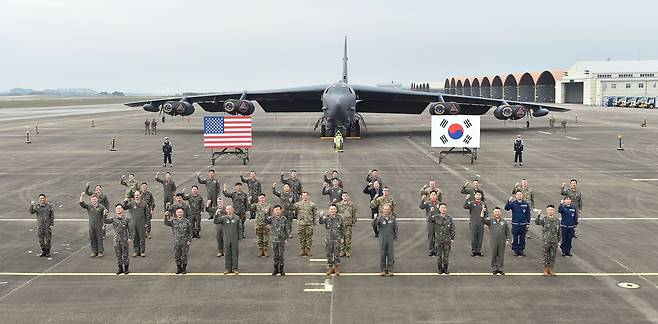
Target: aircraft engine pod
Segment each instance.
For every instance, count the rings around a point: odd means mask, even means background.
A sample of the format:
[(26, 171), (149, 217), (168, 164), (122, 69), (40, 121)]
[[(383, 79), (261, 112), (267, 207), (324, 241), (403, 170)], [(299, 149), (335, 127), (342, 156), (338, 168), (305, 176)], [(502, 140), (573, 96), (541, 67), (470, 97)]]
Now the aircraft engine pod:
[(512, 110), (512, 114), (510, 118), (510, 119), (515, 120), (521, 119), (525, 117), (527, 113), (527, 108), (521, 105), (513, 105), (511, 106)]
[(434, 103), (431, 103), (429, 113), (430, 111), (430, 115), (441, 115), (445, 113), (446, 112), (446, 108), (444, 103), (438, 102)]
[(154, 105), (153, 103), (149, 103), (142, 106), (145, 111), (152, 112), (157, 112), (159, 111), (159, 107), (156, 107), (159, 105)]
[(229, 114), (233, 115), (237, 114), (237, 109), (236, 104), (237, 100), (226, 100), (224, 103), (224, 111)]
[(513, 111), (511, 106), (507, 105), (502, 105), (497, 107), (494, 111), (494, 115), (497, 119), (502, 120), (510, 119), (513, 114)]
[(179, 101), (176, 106), (176, 112), (174, 112), (178, 115), (186, 116), (190, 115), (194, 113), (195, 109), (192, 104), (186, 101)]
[(546, 109), (542, 107), (539, 107), (541, 108), (535, 111), (532, 111), (532, 116), (535, 117), (541, 117), (545, 116), (549, 114), (549, 111)]
[(253, 114), (255, 110), (255, 106), (250, 101), (244, 100), (240, 100), (237, 105), (237, 109), (240, 114), (246, 116)]
[(454, 115), (456, 115), (460, 113), (460, 107), (458, 103), (454, 102), (443, 103), (447, 108), (447, 114)]
[(163, 111), (168, 114), (172, 114), (174, 106), (174, 103), (170, 101), (168, 101), (164, 103), (163, 107)]

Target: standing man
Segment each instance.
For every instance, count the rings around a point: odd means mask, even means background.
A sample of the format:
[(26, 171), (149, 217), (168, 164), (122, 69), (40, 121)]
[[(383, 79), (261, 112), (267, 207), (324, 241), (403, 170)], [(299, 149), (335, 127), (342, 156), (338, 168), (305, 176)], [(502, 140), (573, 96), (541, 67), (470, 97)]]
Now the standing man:
[[(370, 197), (370, 201), (374, 200), (374, 198), (379, 196), (383, 196), (383, 191), (378, 180), (367, 184), (363, 191), (364, 194), (368, 194)], [(378, 211), (378, 207), (371, 207), (371, 218), (374, 219), (377, 217)], [(373, 227), (374, 237), (377, 238), (378, 236), (378, 231), (376, 227)]]
[(427, 195), (422, 195), (419, 207), (420, 209), (424, 209), (426, 212), (426, 219), (428, 235), (428, 256), (434, 257), (437, 255), (434, 222), (432, 221), (432, 217), (439, 214), (439, 209), (441, 201), (438, 199), (438, 195), (436, 191), (431, 191), (429, 194), (429, 199)]
[(437, 266), (439, 274), (449, 274), (448, 268), (449, 262), (449, 256), (451, 248), (451, 245), (454, 241), (456, 231), (455, 230), (455, 226), (452, 217), (447, 214), (447, 205), (443, 202), (439, 204), (439, 214), (431, 215), (431, 220), (434, 226), (436, 243), (437, 257)]
[[(582, 195), (581, 191), (577, 190), (577, 179), (571, 179), (569, 184), (570, 188), (567, 189), (564, 182), (562, 185), (561, 194), (564, 197), (570, 197), (572, 205), (578, 209), (578, 215), (581, 216), (583, 208), (582, 199)], [(573, 238), (577, 238), (575, 231), (576, 225), (574, 228)]]
[(475, 179), (472, 182), (472, 187), (469, 187), (469, 183), (467, 180), (464, 184), (461, 190), (460, 191), (461, 194), (466, 194), (464, 195), (470, 194), (472, 198), (473, 197), (474, 197), (475, 192), (478, 191), (482, 194), (482, 201), (485, 201), (485, 195), (483, 189), (481, 188), (479, 180)]
[(196, 174), (197, 180), (199, 184), (205, 184), (207, 191), (207, 195), (208, 200), (210, 200), (213, 207), (216, 207), (217, 199), (219, 195), (220, 189), (220, 184), (219, 179), (216, 178), (215, 170), (211, 168), (208, 172), (208, 178), (204, 179), (200, 179), (200, 174), (198, 171)]
[(471, 245), (472, 257), (482, 257), (483, 255), (481, 251), (483, 240), (484, 228), (484, 224), (480, 215), (482, 214), (482, 210), (485, 210), (484, 217), (488, 217), (488, 212), (486, 212), (486, 204), (481, 199), (482, 196), (480, 192), (475, 192), (475, 200), (471, 200), (471, 196), (467, 194), (465, 202), (464, 209), (469, 209), (469, 224), (471, 236)]
[(325, 235), (325, 253), (326, 251), (328, 269), (326, 274), (329, 275), (333, 274), (340, 275), (340, 251), (344, 235), (344, 223), (342, 217), (337, 214), (337, 207), (332, 204), (329, 208), (329, 215), (321, 216), (319, 219), (319, 223), (324, 225), (326, 230)]
[(380, 243), (380, 266), (381, 276), (393, 276), (393, 266), (395, 262), (394, 255), (394, 242), (397, 241), (397, 235), (398, 231), (396, 218), (392, 217), (391, 213), (390, 206), (384, 205), (382, 214), (372, 221), (378, 229), (378, 230), (381, 235), (379, 239)]
[(146, 221), (146, 238), (151, 240), (152, 218), (154, 213), (155, 205), (155, 200), (152, 194), (148, 190), (148, 185), (146, 182), (142, 182), (140, 186), (140, 192), (142, 200), (149, 206), (150, 212), (149, 216)]
[(155, 180), (163, 185), (163, 205), (166, 209), (168, 204), (172, 205), (174, 203), (173, 198), (176, 191), (176, 185), (172, 178), (170, 171), (165, 172), (165, 179), (163, 180), (159, 178), (160, 171), (158, 171), (155, 176)]
[(226, 209), (223, 200), (223, 198), (219, 197), (216, 203), (217, 207), (213, 207), (211, 202), (212, 201), (208, 200), (206, 206), (206, 210), (210, 216), (209, 215), (209, 219), (213, 219), (213, 222), (216, 226), (216, 239), (218, 252), (216, 257), (220, 257), (224, 256), (224, 249), (223, 230), (220, 223), (220, 220), (222, 216), (226, 215)]
[(298, 222), (298, 231), (300, 246), (300, 251), (299, 256), (312, 256), (311, 250), (313, 239), (313, 227), (316, 223), (317, 215), (317, 208), (314, 202), (311, 201), (308, 192), (302, 192), (302, 200), (293, 204), (293, 206), (297, 214)]
[(172, 228), (174, 244), (174, 253), (177, 270), (176, 274), (186, 274), (187, 272), (188, 253), (192, 238), (192, 227), (188, 219), (184, 218), (184, 211), (181, 207), (175, 210), (176, 218), (172, 219), (171, 218), (169, 213), (165, 213), (164, 224)]
[[(377, 215), (382, 214), (383, 210), (383, 205), (388, 204), (391, 209), (391, 213), (393, 217), (396, 217), (396, 203), (394, 199), (390, 197), (390, 193), (388, 187), (382, 187), (382, 196), (376, 195), (374, 197), (372, 201), (371, 199), (370, 206), (372, 208), (377, 208)], [(373, 230), (375, 233), (375, 237), (378, 237), (378, 232), (374, 227)], [(377, 170), (373, 171), (374, 172)]]
[(106, 208), (98, 203), (98, 199), (95, 195), (91, 197), (91, 204), (84, 203), (84, 198), (85, 194), (83, 191), (80, 195), (79, 203), (80, 207), (86, 210), (88, 214), (89, 236), (91, 248), (92, 250), (91, 257), (102, 257), (104, 252), (102, 233), (102, 225), (108, 213)]
[[(525, 200), (529, 202), (530, 206), (530, 207), (533, 211), (535, 207), (535, 203), (534, 194), (533, 190), (529, 188), (528, 180), (524, 178), (523, 178), (520, 184), (518, 183), (517, 182), (511, 192), (513, 196), (517, 192), (521, 191), (524, 195)], [(530, 237), (529, 228), (529, 224), (526, 229), (526, 238), (529, 239)]]
[(294, 204), (298, 201), (297, 196), (293, 194), (288, 184), (283, 184), (283, 192), (277, 191), (275, 182), (272, 186), (273, 194), (279, 198), (279, 204), (283, 209), (283, 214), (286, 218), (286, 226), (288, 226), (289, 239), (293, 237), (292, 234), (292, 227), (293, 219), (296, 218)]
[(123, 209), (130, 210), (130, 213), (133, 224), (134, 232), (133, 248), (134, 250), (133, 257), (139, 256), (144, 257), (146, 256), (145, 251), (145, 242), (146, 220), (151, 217), (150, 212), (150, 207), (141, 198), (141, 193), (138, 191), (134, 193), (134, 199), (130, 200), (126, 199), (123, 203)]
[(265, 221), (271, 214), (272, 209), (271, 205), (267, 203), (266, 195), (262, 193), (258, 195), (258, 202), (250, 205), (250, 210), (253, 215), (255, 215), (255, 230), (259, 251), (258, 257), (268, 257), (269, 255), (268, 251), (269, 241), (268, 243), (269, 235), (269, 229)]
[[(107, 209), (109, 210), (109, 200), (106, 194), (103, 193), (101, 185), (96, 185), (93, 193), (91, 190), (90, 184), (91, 183), (87, 182), (85, 188), (85, 193), (88, 197), (93, 195), (97, 197), (98, 199), (98, 203), (102, 205)], [(104, 223), (102, 226), (102, 238), (105, 239), (106, 235), (106, 226)]]
[(263, 222), (271, 229), (272, 235), (272, 250), (274, 255), (272, 275), (280, 274), (281, 276), (285, 275), (284, 266), (284, 255), (285, 245), (287, 244), (289, 235), (289, 228), (286, 223), (288, 219), (283, 214), (283, 208), (279, 205), (275, 205), (272, 210), (274, 216), (268, 216)]
[(172, 206), (172, 204), (167, 205), (165, 209), (171, 214), (169, 215), (175, 215), (176, 209), (181, 208), (184, 210), (184, 217), (188, 219), (189, 219), (191, 214), (189, 205), (184, 202), (185, 198), (185, 194), (181, 192), (177, 193), (175, 197), (175, 202)]
[(166, 167), (168, 161), (170, 168), (173, 164), (172, 163), (172, 157), (173, 147), (169, 141), (169, 137), (165, 137), (164, 140), (162, 147), (163, 157), (164, 160), (163, 167)]
[(259, 196), (262, 192), (262, 187), (260, 182), (256, 177), (256, 172), (252, 170), (252, 171), (249, 172), (249, 178), (244, 178), (242, 170), (240, 173), (240, 178), (242, 183), (246, 183), (248, 188), (249, 194), (252, 198), (252, 199), (256, 198), (260, 197)]
[(357, 221), (357, 208), (355, 204), (350, 201), (349, 192), (342, 192), (342, 200), (337, 204), (338, 212), (343, 218), (345, 227), (344, 230), (343, 244), (342, 244), (340, 257), (344, 256), (349, 257), (351, 256), (351, 251), (352, 231), (353, 227)]
[(442, 191), (439, 189), (438, 184), (435, 180), (430, 180), (429, 183), (429, 187), (428, 185), (424, 185), (421, 189), (419, 193), (421, 197), (424, 196), (429, 197), (432, 191), (436, 192), (438, 201), (442, 203)]
[(286, 179), (285, 180), (282, 172), (281, 175), (281, 183), (289, 185), (292, 191), (298, 198), (301, 197), (302, 193), (302, 186), (301, 181), (297, 178), (297, 174), (296, 170), (291, 170), (290, 177), (291, 178)]
[(155, 119), (153, 118), (150, 123), (152, 132), (153, 135), (157, 135), (157, 123)]
[(200, 195), (198, 186), (193, 184), (191, 195), (184, 195), (184, 200), (187, 200), (189, 204), (189, 215), (188, 215), (192, 228), (192, 238), (200, 238), (201, 224), (201, 214), (205, 208), (205, 203), (203, 197)]
[(554, 115), (550, 115), (552, 116), (549, 119), (549, 126), (551, 130), (551, 132), (555, 132), (555, 124), (556, 120)]
[(235, 275), (239, 274), (238, 270), (239, 242), (242, 238), (243, 229), (241, 220), (234, 214), (234, 209), (232, 205), (227, 205), (225, 209), (227, 215), (220, 217), (219, 224), (223, 231), (224, 245), (224, 250), (226, 254), (225, 261), (225, 269), (224, 274), (234, 273)]
[(520, 257), (525, 256), (524, 252), (526, 243), (526, 231), (527, 227), (530, 223), (531, 218), (530, 207), (528, 203), (524, 199), (523, 192), (518, 191), (514, 197), (510, 197), (509, 200), (505, 206), (505, 210), (512, 210), (512, 231), (513, 239), (512, 248), (516, 256)]
[(40, 246), (42, 250), (40, 257), (51, 257), (51, 248), (52, 228), (54, 225), (54, 211), (51, 205), (47, 201), (46, 194), (39, 194), (38, 203), (37, 205), (33, 200), (30, 204), (30, 214), (35, 214), (37, 221), (37, 234)]
[(382, 186), (383, 188), (384, 184), (383, 181), (377, 169), (371, 169), (373, 170), (369, 170), (367, 175), (365, 179), (367, 183), (373, 183), (376, 181), (378, 181), (381, 187)]
[(328, 178), (328, 173), (326, 170), (323, 176), (323, 182), (329, 184), (330, 186), (333, 182), (333, 179), (337, 179), (339, 184), (339, 188), (343, 188), (343, 184), (342, 180), (338, 178), (338, 172), (337, 170), (333, 170), (331, 174), (331, 178)]
[(135, 175), (131, 173), (126, 180), (126, 175), (122, 175), (120, 182), (120, 184), (126, 187), (125, 194), (125, 199), (132, 199), (133, 197), (134, 192), (138, 191), (139, 189), (138, 181), (136, 180)]
[(241, 222), (242, 238), (245, 238), (244, 228), (244, 224), (246, 220), (246, 213), (248, 202), (248, 198), (247, 194), (242, 191), (242, 185), (240, 182), (235, 183), (235, 191), (231, 193), (227, 192), (228, 187), (226, 183), (223, 187), (223, 192), (224, 196), (231, 199), (235, 214), (239, 216)]
[(151, 135), (150, 122), (148, 118), (147, 117), (144, 123), (145, 125), (145, 134), (143, 135)]
[(567, 195), (561, 202), (558, 211), (561, 215), (561, 235), (562, 241), (560, 246), (562, 251), (562, 256), (571, 257), (572, 241), (574, 235), (575, 229), (578, 223), (578, 211), (576, 207), (572, 205), (572, 199)]
[(562, 131), (563, 133), (567, 133), (566, 124), (567, 126), (567, 121), (568, 120), (565, 119), (561, 120), (561, 125)]
[(547, 213), (546, 217), (542, 218), (540, 213), (537, 215), (536, 224), (542, 226), (543, 251), (543, 257), (542, 257), (544, 269), (543, 274), (544, 276), (555, 275), (553, 271), (558, 245), (561, 239), (561, 227), (560, 220), (555, 215), (555, 209), (554, 205), (548, 205), (546, 209)]
[(484, 216), (487, 212), (486, 208), (483, 208), (481, 212), (481, 218), (483, 218), (483, 223), (488, 226), (490, 231), (491, 253), (492, 254), (491, 261), (491, 267), (493, 275), (505, 275), (503, 268), (504, 264), (505, 246), (509, 245), (512, 239), (509, 223), (502, 217), (502, 211), (499, 207), (495, 207), (493, 211), (493, 219)]
[(323, 184), (322, 195), (328, 195), (330, 200), (329, 204), (335, 204), (339, 203), (342, 199), (342, 195), (343, 191), (342, 187), (339, 186), (339, 180), (337, 179), (333, 179), (332, 182), (332, 186), (329, 188), (328, 184), (326, 183)]
[(125, 274), (129, 274), (129, 243), (131, 243), (133, 236), (133, 229), (130, 218), (125, 216), (124, 210), (122, 204), (117, 204), (115, 207), (116, 216), (105, 219), (104, 223), (113, 225), (114, 231), (114, 247), (118, 265), (117, 275), (124, 273)]
[(514, 165), (516, 168), (517, 164), (517, 160), (518, 161), (520, 166), (522, 166), (522, 154), (524, 146), (523, 141), (521, 138), (521, 134), (520, 136), (519, 134), (514, 142), (514, 150), (515, 154), (514, 161)]

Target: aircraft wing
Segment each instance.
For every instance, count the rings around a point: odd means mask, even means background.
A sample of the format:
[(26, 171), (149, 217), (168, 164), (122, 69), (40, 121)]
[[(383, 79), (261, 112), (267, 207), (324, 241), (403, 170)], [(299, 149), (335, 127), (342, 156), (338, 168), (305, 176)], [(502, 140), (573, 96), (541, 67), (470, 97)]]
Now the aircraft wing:
[(214, 112), (220, 111), (225, 100), (233, 99), (255, 100), (267, 112), (321, 112), (322, 105), (321, 100), (322, 93), (326, 89), (328, 85), (318, 85), (303, 87), (257, 91), (229, 92), (197, 95), (181, 97), (173, 97), (126, 103), (125, 105), (132, 107), (140, 107), (151, 102), (155, 107), (167, 101), (172, 101), (177, 102), (184, 98), (189, 102), (199, 104), (204, 110)]

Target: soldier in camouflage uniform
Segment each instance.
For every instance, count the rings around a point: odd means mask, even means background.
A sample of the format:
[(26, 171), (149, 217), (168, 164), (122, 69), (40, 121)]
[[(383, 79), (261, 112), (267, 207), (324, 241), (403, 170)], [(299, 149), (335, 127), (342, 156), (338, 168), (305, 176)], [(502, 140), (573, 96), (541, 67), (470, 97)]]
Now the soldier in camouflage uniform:
[(54, 226), (54, 211), (51, 205), (47, 201), (45, 194), (40, 194), (38, 199), (40, 203), (36, 204), (33, 200), (31, 203), (30, 210), (30, 214), (36, 214), (37, 224), (37, 234), (42, 253), (39, 257), (50, 257), (51, 255), (50, 251), (51, 249), (52, 227)]
[(341, 252), (340, 256), (350, 257), (351, 253), (352, 231), (353, 227), (357, 221), (357, 208), (355, 204), (351, 201), (348, 192), (342, 192), (342, 201), (337, 204), (338, 212), (343, 218), (345, 227), (344, 232), (343, 243), (341, 247)]
[(555, 215), (555, 209), (554, 205), (548, 205), (546, 209), (547, 213), (546, 217), (542, 218), (540, 212), (537, 216), (535, 223), (538, 225), (542, 226), (543, 251), (543, 258), (542, 258), (544, 269), (543, 274), (544, 276), (555, 275), (553, 271), (558, 246), (561, 239), (561, 227), (560, 220)]
[(246, 213), (248, 205), (248, 195), (242, 191), (242, 185), (240, 181), (235, 184), (235, 191), (231, 193), (227, 192), (228, 187), (224, 183), (223, 192), (225, 197), (231, 198), (235, 214), (239, 216), (242, 226), (241, 228), (242, 232), (242, 238), (245, 238), (245, 229), (244, 225), (246, 220)]
[(268, 251), (269, 241), (269, 229), (264, 221), (271, 215), (272, 207), (267, 201), (265, 194), (262, 193), (258, 195), (258, 202), (250, 205), (250, 210), (253, 215), (255, 215), (255, 233), (256, 233), (259, 250), (258, 257), (268, 257), (269, 255)]
[(326, 274), (330, 275), (333, 273), (340, 276), (340, 251), (344, 235), (344, 222), (342, 217), (337, 212), (337, 208), (334, 204), (329, 207), (329, 215), (324, 215), (319, 218), (319, 223), (324, 225), (326, 230), (325, 235), (325, 250), (327, 258), (328, 269)]
[(313, 226), (315, 225), (317, 217), (317, 207), (310, 199), (308, 192), (302, 192), (302, 200), (293, 204), (293, 206), (297, 214), (298, 222), (298, 233), (300, 245), (300, 249), (299, 256), (312, 256), (311, 249), (313, 238)]
[(154, 213), (155, 205), (155, 199), (152, 193), (148, 191), (148, 185), (146, 182), (142, 182), (140, 188), (140, 192), (142, 200), (149, 205), (150, 213), (146, 221), (146, 235), (147, 239), (151, 239), (152, 217)]
[(395, 261), (394, 256), (394, 242), (397, 241), (397, 235), (398, 231), (396, 218), (391, 216), (390, 206), (384, 204), (383, 209), (383, 214), (378, 216), (379, 217), (371, 221), (378, 227), (380, 234), (380, 266), (381, 276), (393, 276), (393, 266)]
[(95, 195), (91, 197), (91, 204), (84, 203), (84, 198), (85, 194), (83, 191), (80, 195), (79, 203), (80, 207), (86, 210), (88, 214), (89, 236), (91, 248), (92, 250), (91, 257), (102, 257), (104, 252), (102, 233), (102, 225), (108, 213), (107, 209), (102, 205), (98, 203), (98, 199)]
[(184, 217), (184, 211), (181, 207), (175, 210), (176, 216), (173, 220), (169, 213), (165, 213), (164, 224), (172, 228), (174, 244), (174, 253), (177, 270), (176, 274), (186, 274), (187, 272), (188, 253), (192, 238), (192, 227), (190, 221)]
[(322, 195), (328, 195), (329, 197), (329, 204), (336, 204), (342, 200), (342, 196), (343, 190), (339, 185), (338, 179), (334, 179), (330, 188), (328, 184), (324, 183), (322, 191)]
[(482, 195), (482, 201), (485, 201), (485, 196), (484, 192), (480, 186), (480, 181), (476, 179), (472, 181), (472, 187), (469, 187), (469, 183), (467, 180), (463, 186), (460, 191), (461, 194), (470, 194), (472, 198), (473, 197), (474, 197), (475, 192), (479, 191)]
[(125, 216), (124, 210), (122, 204), (117, 204), (115, 207), (116, 216), (105, 219), (104, 223), (113, 225), (114, 231), (114, 248), (117, 259), (118, 267), (117, 275), (122, 273), (127, 274), (129, 273), (129, 243), (131, 243), (133, 236), (133, 228), (131, 222), (131, 218)]
[(207, 198), (210, 200), (213, 207), (216, 207), (217, 197), (219, 196), (220, 188), (220, 183), (216, 176), (214, 168), (208, 171), (208, 179), (201, 179), (199, 171), (196, 174), (197, 180), (199, 184), (205, 184), (207, 191)]
[(122, 175), (120, 182), (120, 184), (126, 187), (125, 194), (125, 198), (130, 199), (132, 199), (134, 192), (138, 191), (139, 189), (139, 183), (135, 178), (134, 174), (129, 174), (128, 178), (127, 180), (125, 175)]
[(206, 206), (206, 210), (210, 216), (209, 215), (209, 219), (212, 219), (216, 227), (216, 239), (218, 252), (216, 257), (220, 257), (224, 256), (224, 249), (223, 230), (220, 224), (220, 218), (226, 214), (226, 210), (223, 198), (219, 197), (217, 200), (216, 207), (213, 207), (211, 202), (212, 201), (208, 200)]
[(338, 180), (338, 184), (340, 188), (344, 188), (342, 180), (339, 178), (338, 177), (338, 172), (337, 170), (333, 170), (332, 173), (332, 177), (330, 178), (328, 178), (328, 173), (326, 170), (323, 176), (323, 182), (329, 184), (330, 186), (333, 182), (333, 178), (334, 179)]
[[(93, 195), (97, 197), (98, 199), (98, 203), (102, 205), (107, 209), (109, 210), (109, 200), (106, 194), (103, 193), (101, 185), (96, 185), (94, 190), (92, 193), (91, 189), (90, 184), (91, 183), (87, 182), (85, 188), (85, 193), (88, 197)], [(106, 225), (102, 223), (102, 238), (105, 239), (106, 235)]]
[(176, 209), (181, 208), (184, 210), (184, 217), (188, 219), (189, 219), (190, 215), (190, 208), (188, 204), (184, 202), (185, 197), (185, 193), (179, 192), (181, 193), (176, 193), (175, 197), (175, 201), (176, 200), (174, 204), (169, 204), (164, 209), (170, 213), (170, 215), (175, 215), (175, 213)]
[[(383, 191), (378, 181), (374, 181), (367, 184), (363, 190), (363, 194), (367, 194), (371, 197), (369, 201), (375, 200), (375, 197), (383, 196)], [(377, 217), (379, 208), (376, 206), (370, 208), (371, 214), (371, 218), (374, 219)], [(377, 238), (378, 236), (378, 232), (376, 227), (373, 227), (374, 237)]]
[(283, 208), (279, 205), (275, 205), (272, 209), (273, 216), (268, 216), (263, 223), (270, 227), (272, 234), (272, 249), (274, 256), (272, 275), (280, 274), (281, 275), (285, 275), (284, 266), (284, 254), (285, 246), (287, 243), (289, 235), (289, 227), (286, 225), (287, 219), (283, 214)]
[(160, 171), (156, 173), (155, 180), (163, 185), (163, 205), (166, 209), (167, 204), (174, 205), (174, 194), (176, 191), (176, 185), (172, 178), (171, 173), (167, 171), (165, 174), (165, 179), (163, 180), (159, 178)]
[[(561, 193), (562, 197), (570, 197), (572, 206), (577, 208), (579, 217), (582, 213), (582, 195), (581, 191), (577, 190), (577, 179), (570, 179), (570, 188), (567, 189), (565, 183), (562, 184)], [(573, 238), (578, 238), (576, 235), (576, 225), (573, 232)]]
[(483, 223), (488, 226), (490, 231), (491, 253), (492, 254), (491, 261), (491, 267), (493, 275), (504, 275), (503, 266), (504, 266), (505, 246), (510, 245), (512, 240), (512, 236), (509, 222), (502, 217), (502, 209), (496, 206), (493, 210), (493, 218), (485, 217), (487, 212), (486, 207), (482, 209), (480, 216), (483, 220)]
[(435, 232), (435, 237), (437, 248), (437, 265), (439, 274), (449, 274), (448, 268), (449, 262), (449, 254), (451, 249), (451, 245), (455, 238), (455, 226), (452, 217), (447, 214), (447, 205), (444, 203), (439, 203), (439, 214), (432, 215), (430, 219), (434, 226)]
[(296, 196), (298, 200), (301, 196), (302, 194), (302, 186), (301, 181), (297, 178), (297, 174), (296, 170), (291, 170), (290, 177), (291, 178), (285, 179), (283, 173), (281, 173), (280, 178), (282, 184), (288, 184), (293, 192)]
[[(513, 196), (518, 192), (523, 192), (525, 200), (529, 203), (531, 210), (535, 210), (535, 202), (533, 189), (529, 188), (528, 180), (523, 177), (521, 183), (516, 183), (511, 192)], [(529, 230), (529, 225), (527, 225), (526, 230), (526, 237), (527, 239), (531, 238)]]
[(138, 191), (134, 193), (134, 199), (130, 200), (126, 199), (122, 205), (125, 210), (130, 210), (131, 219), (133, 224), (134, 231), (133, 248), (134, 250), (133, 257), (138, 256), (145, 257), (145, 242), (146, 220), (151, 217), (150, 212), (150, 207), (141, 198), (141, 193)]
[(187, 200), (189, 204), (189, 218), (192, 228), (192, 238), (200, 238), (201, 224), (201, 213), (203, 212), (205, 204), (202, 196), (200, 195), (198, 186), (193, 184), (192, 189), (192, 195), (184, 195), (184, 200)]
[[(472, 199), (470, 195), (467, 194), (463, 208), (469, 210), (469, 224), (471, 236), (471, 249), (473, 257), (482, 257), (483, 255), (481, 251), (483, 241), (484, 229), (484, 225), (480, 216), (483, 209), (486, 211), (486, 204), (481, 199), (482, 195), (479, 191), (475, 193), (475, 199)], [(485, 217), (488, 217), (488, 212), (485, 212)]]
[(423, 195), (420, 202), (419, 208), (426, 210), (426, 219), (428, 234), (428, 256), (435, 256), (437, 255), (434, 225), (431, 219), (431, 216), (439, 214), (439, 205), (441, 202), (438, 198), (438, 194), (436, 191), (432, 191), (427, 195)]
[[(259, 180), (257, 180), (255, 171), (251, 170), (249, 174), (249, 179), (244, 178), (242, 170), (240, 173), (240, 178), (242, 183), (246, 183), (248, 188), (249, 196), (252, 200), (256, 200), (262, 192), (262, 188), (261, 184)], [(256, 218), (254, 214), (250, 212), (250, 218), (252, 219)]]
[(426, 195), (428, 199), (430, 195), (432, 191), (436, 192), (437, 196), (437, 200), (442, 203), (442, 191), (439, 189), (438, 184), (435, 180), (429, 180), (429, 185), (425, 185), (420, 189), (419, 193), (421, 197)]
[(239, 245), (239, 241), (242, 240), (242, 223), (239, 218), (239, 217), (234, 214), (234, 209), (232, 205), (227, 205), (225, 209), (227, 214), (221, 217), (220, 216), (219, 224), (223, 230), (224, 246), (224, 250), (226, 254), (225, 261), (225, 269), (224, 274), (234, 273), (235, 274), (239, 274), (238, 269)]
[(276, 191), (276, 183), (273, 183), (272, 189), (275, 196), (279, 197), (279, 205), (281, 205), (283, 209), (283, 214), (287, 219), (286, 226), (288, 226), (288, 230), (289, 236), (288, 238), (292, 238), (292, 226), (293, 220), (296, 216), (294, 205), (298, 200), (296, 195), (292, 192), (288, 184), (283, 184), (283, 192)]
[(373, 183), (376, 181), (378, 181), (381, 187), (382, 186), (383, 188), (384, 184), (382, 178), (381, 178), (377, 169), (371, 169), (373, 170), (369, 170), (365, 180), (368, 183)]

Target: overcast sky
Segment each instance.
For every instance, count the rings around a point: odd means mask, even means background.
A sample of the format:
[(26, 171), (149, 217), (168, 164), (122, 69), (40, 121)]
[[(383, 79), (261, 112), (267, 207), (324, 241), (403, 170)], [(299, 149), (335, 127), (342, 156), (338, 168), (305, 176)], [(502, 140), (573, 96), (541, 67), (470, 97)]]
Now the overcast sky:
[(415, 81), (442, 81), (449, 76), (485, 75), (569, 67), (579, 60), (630, 59), (658, 59), (655, 18), (658, 11), (658, 3), (654, 1), (596, 1), (592, 0), (510, 1), (425, 1), (403, 0), (341, 1), (237, 0), (233, 1), (111, 0), (0, 0), (0, 89), (6, 90), (14, 87), (47, 88), (86, 87), (98, 90), (161, 93), (184, 91), (220, 91), (274, 88), (335, 82), (340, 78), (343, 38), (349, 36), (349, 74), (351, 83), (370, 84), (395, 81), (406, 85)]

